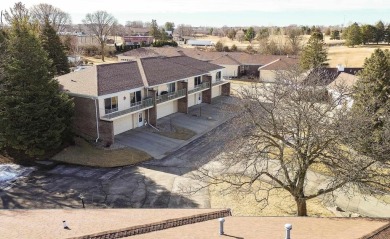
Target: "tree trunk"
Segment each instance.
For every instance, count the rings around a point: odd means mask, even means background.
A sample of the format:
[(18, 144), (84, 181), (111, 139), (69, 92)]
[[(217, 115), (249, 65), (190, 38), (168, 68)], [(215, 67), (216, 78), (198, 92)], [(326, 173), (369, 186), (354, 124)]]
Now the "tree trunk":
[(104, 44), (101, 44), (101, 56), (102, 62), (106, 61), (104, 59)]
[(307, 216), (307, 210), (306, 199), (298, 198), (295, 199), (297, 206), (297, 216)]

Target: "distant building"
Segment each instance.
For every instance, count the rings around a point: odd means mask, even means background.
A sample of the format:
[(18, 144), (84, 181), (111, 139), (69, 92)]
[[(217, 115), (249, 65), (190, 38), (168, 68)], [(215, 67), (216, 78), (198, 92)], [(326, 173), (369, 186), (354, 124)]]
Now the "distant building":
[(187, 43), (187, 45), (196, 46), (211, 46), (215, 45), (210, 41), (198, 40), (188, 40)]
[(126, 36), (122, 37), (124, 38), (125, 45), (131, 46), (138, 45), (149, 45), (153, 43), (154, 39), (154, 37), (152, 36)]

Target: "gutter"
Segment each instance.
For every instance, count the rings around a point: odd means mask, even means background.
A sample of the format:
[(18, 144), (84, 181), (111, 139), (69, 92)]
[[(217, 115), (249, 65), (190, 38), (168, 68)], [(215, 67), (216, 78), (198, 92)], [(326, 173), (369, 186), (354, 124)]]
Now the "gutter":
[(96, 121), (96, 125), (97, 137), (95, 140), (96, 144), (97, 143), (100, 137), (99, 132), (99, 126), (98, 111), (97, 100), (99, 99), (95, 98), (94, 100), (95, 104), (95, 108), (96, 118), (95, 117)]

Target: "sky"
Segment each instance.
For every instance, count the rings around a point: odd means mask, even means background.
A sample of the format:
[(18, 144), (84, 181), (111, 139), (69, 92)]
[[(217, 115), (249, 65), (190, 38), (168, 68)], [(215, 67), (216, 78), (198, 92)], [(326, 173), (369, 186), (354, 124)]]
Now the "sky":
[[(374, 24), (379, 20), (390, 24), (390, 0), (328, 0), (324, 1), (314, 0), (200, 0), (118, 0), (113, 1), (101, 0), (24, 0), (23, 2), (28, 8), (39, 3), (47, 3), (59, 8), (70, 14), (74, 24), (80, 23), (87, 13), (102, 10), (109, 12), (117, 19), (119, 23), (124, 24), (128, 21), (140, 20), (146, 22), (156, 19), (158, 24), (162, 25), (168, 21), (174, 22), (176, 26), (180, 24), (189, 24), (193, 26), (209, 26), (213, 27), (232, 26), (285, 26), (293, 24), (302, 25), (348, 25), (354, 22)], [(6, 10), (13, 6), (16, 1), (12, 0), (0, 0), (0, 10)]]

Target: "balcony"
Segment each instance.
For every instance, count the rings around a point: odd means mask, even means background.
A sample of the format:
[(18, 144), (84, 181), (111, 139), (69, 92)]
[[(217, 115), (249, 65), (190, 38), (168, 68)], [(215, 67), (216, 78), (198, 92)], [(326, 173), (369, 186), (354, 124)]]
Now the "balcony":
[(153, 100), (152, 98), (148, 98), (139, 102), (133, 103), (131, 103), (130, 108), (120, 111), (113, 112), (105, 115), (100, 118), (104, 120), (109, 120), (134, 112), (145, 109), (153, 107)]
[(209, 89), (210, 87), (210, 83), (208, 82), (203, 82), (203, 83), (196, 86), (195, 87), (195, 88), (188, 91), (188, 94), (191, 94), (196, 92), (201, 91), (205, 89)]
[(186, 94), (186, 90), (185, 88), (174, 92), (172, 92), (162, 95), (156, 97), (156, 103), (158, 104), (175, 99), (184, 97)]
[(224, 80), (217, 80), (216, 82), (212, 83), (212, 86), (215, 86), (224, 84), (229, 83), (229, 81), (222, 79)]

